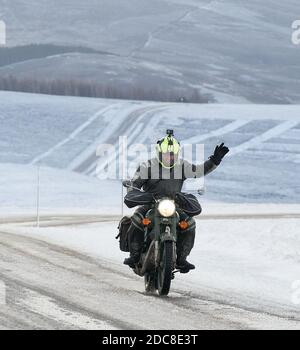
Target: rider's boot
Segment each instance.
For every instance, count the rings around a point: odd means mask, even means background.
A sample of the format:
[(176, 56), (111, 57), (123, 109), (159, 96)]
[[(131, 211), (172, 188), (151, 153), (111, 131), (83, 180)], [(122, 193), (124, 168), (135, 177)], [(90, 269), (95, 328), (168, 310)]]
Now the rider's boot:
[(195, 222), (193, 218), (189, 218), (187, 221), (189, 225), (189, 226), (186, 230), (182, 230), (178, 236), (177, 247), (177, 255), (176, 268), (182, 273), (186, 273), (190, 271), (191, 270), (195, 269), (195, 265), (192, 264), (187, 261), (187, 258), (191, 251), (194, 245), (195, 237)]
[(134, 268), (137, 263), (139, 262), (144, 242), (144, 232), (142, 227), (136, 224), (134, 216), (132, 219), (132, 223), (130, 227), (128, 232), (129, 240), (129, 244), (130, 256), (124, 260), (124, 264), (130, 266), (128, 267)]
[(182, 273), (186, 273), (190, 271), (191, 270), (195, 269), (195, 265), (192, 264), (187, 261), (186, 259), (180, 260), (177, 259), (176, 268)]
[(123, 263), (124, 263), (124, 264), (129, 266), (130, 268), (134, 268), (139, 261), (140, 257), (139, 253), (138, 255), (130, 255), (127, 259), (126, 257)]
[(124, 260), (124, 264), (130, 266), (128, 267), (134, 268), (137, 263), (139, 262), (142, 248), (141, 244), (137, 242), (131, 242), (130, 247), (130, 256)]

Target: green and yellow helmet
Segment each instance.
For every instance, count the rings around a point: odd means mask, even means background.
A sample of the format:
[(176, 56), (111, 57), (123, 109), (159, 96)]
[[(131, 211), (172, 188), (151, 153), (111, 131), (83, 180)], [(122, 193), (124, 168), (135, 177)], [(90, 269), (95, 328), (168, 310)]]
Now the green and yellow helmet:
[(174, 167), (178, 161), (178, 159), (180, 151), (180, 143), (175, 139), (173, 130), (167, 130), (167, 136), (166, 136), (157, 142), (156, 149), (157, 157), (161, 165), (165, 168), (166, 168), (170, 169)]

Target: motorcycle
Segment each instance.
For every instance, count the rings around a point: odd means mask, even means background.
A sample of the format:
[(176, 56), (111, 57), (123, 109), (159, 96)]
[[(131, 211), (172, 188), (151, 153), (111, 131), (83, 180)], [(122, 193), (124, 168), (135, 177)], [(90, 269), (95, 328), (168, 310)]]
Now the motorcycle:
[[(185, 230), (188, 226), (187, 221), (180, 221), (180, 217), (178, 212), (179, 208), (174, 199), (169, 197), (155, 198), (155, 196), (151, 196), (152, 200), (149, 204), (150, 208), (146, 214), (142, 222), (145, 229), (144, 234), (144, 245), (140, 259), (133, 269), (136, 274), (144, 278), (145, 290), (148, 293), (156, 293), (157, 290), (160, 296), (167, 296), (170, 290), (171, 284), (177, 272), (185, 273), (187, 271), (176, 270), (177, 249), (176, 245), (179, 229)], [(126, 184), (123, 186), (143, 193), (143, 191)], [(202, 194), (200, 189), (197, 194)]]

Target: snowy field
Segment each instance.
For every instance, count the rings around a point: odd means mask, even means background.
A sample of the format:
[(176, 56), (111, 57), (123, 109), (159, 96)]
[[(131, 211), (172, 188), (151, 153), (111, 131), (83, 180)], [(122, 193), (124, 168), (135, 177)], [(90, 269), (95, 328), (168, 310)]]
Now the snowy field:
[[(300, 182), (298, 174), (300, 173), (300, 107), (296, 105), (200, 105), (115, 101), (96, 99), (48, 96), (18, 93), (0, 92), (1, 103), (0, 108), (0, 163), (14, 163), (71, 170), (86, 175), (95, 176), (96, 166), (103, 163), (104, 159), (96, 156), (97, 146), (104, 143), (115, 145), (117, 150), (120, 136), (127, 136), (129, 145), (137, 143), (152, 144), (164, 135), (166, 128), (174, 128), (176, 137), (184, 143), (205, 144), (205, 159), (213, 152), (215, 145), (224, 141), (232, 150), (217, 171), (207, 177), (205, 183), (206, 193), (204, 199), (229, 202), (276, 203), (300, 203)], [(9, 182), (13, 179), (13, 174), (7, 178), (5, 167), (1, 166), (2, 178), (8, 191)], [(32, 169), (32, 183), (37, 181)], [(102, 186), (99, 181), (94, 183), (97, 188)]]
[(77, 0), (54, 0), (50, 2), (45, 0), (0, 0), (0, 19), (7, 23), (7, 46), (15, 46), (35, 43), (87, 47), (110, 53), (102, 55), (73, 53), (26, 61), (0, 68), (0, 76), (11, 74), (20, 77), (26, 76), (32, 78), (70, 78), (95, 80), (107, 83), (142, 85), (145, 80), (150, 86), (195, 87), (205, 93), (211, 93), (218, 102), (225, 103), (246, 102), (263, 103), (299, 103), (299, 48), (291, 43), (292, 24), (297, 18), (300, 9), (299, 0), (287, 0), (283, 2), (276, 0), (252, 0), (247, 2), (243, 0), (151, 0), (88, 0), (84, 2)]

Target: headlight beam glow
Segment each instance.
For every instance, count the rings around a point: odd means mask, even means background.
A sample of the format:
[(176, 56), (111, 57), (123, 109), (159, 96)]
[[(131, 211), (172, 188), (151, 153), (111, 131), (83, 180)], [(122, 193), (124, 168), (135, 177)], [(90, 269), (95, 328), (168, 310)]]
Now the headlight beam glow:
[(174, 201), (166, 199), (165, 199), (161, 201), (160, 202), (158, 206), (158, 210), (161, 215), (165, 217), (169, 217), (173, 215), (174, 215), (175, 211), (176, 211), (176, 207)]

